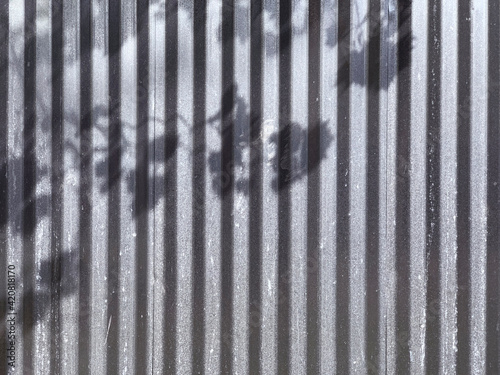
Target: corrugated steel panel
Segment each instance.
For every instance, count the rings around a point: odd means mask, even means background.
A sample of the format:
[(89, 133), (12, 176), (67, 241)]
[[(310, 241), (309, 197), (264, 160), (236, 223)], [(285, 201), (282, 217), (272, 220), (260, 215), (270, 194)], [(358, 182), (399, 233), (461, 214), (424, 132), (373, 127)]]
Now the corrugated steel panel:
[(1, 314), (0, 373), (27, 374), (188, 374), (333, 374), (500, 373), (500, 256), (500, 5), (494, 0), (64, 0), (11, 0), (0, 3), (0, 215), (0, 308)]

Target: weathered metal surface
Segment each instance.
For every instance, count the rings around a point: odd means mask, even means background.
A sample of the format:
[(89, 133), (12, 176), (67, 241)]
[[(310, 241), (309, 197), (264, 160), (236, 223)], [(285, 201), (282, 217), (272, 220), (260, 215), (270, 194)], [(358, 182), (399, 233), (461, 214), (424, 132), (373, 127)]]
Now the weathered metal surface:
[(0, 271), (1, 340), (0, 373), (25, 374), (188, 374), (333, 374), (500, 373), (500, 273), (500, 5), (494, 0), (180, 0), (11, 0), (0, 3)]

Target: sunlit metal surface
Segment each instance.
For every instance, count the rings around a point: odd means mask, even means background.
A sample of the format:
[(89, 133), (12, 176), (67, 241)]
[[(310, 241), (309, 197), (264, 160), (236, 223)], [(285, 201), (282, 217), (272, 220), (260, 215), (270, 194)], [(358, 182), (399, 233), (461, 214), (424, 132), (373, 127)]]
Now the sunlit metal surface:
[(0, 373), (25, 374), (351, 374), (500, 374), (500, 258), (500, 5), (494, 0), (9, 0), (0, 3), (0, 339)]

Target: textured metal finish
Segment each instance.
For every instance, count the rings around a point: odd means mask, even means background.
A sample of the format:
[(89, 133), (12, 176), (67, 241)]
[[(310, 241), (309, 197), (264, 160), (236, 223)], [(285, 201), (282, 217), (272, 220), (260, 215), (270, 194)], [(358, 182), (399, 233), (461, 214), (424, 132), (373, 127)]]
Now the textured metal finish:
[(500, 4), (491, 0), (12, 0), (0, 3), (0, 354), (0, 373), (25, 374), (307, 374), (500, 374)]

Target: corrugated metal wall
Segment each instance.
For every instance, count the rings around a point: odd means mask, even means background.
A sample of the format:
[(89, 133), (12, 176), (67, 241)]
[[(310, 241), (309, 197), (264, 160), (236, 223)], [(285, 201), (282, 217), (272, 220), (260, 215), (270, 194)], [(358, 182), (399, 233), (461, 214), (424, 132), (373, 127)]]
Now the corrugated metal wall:
[(424, 374), (500, 374), (499, 269), (500, 229), (500, 4), (494, 0), (9, 0), (0, 3), (0, 307), (1, 314), (0, 373), (31, 374), (219, 374)]

